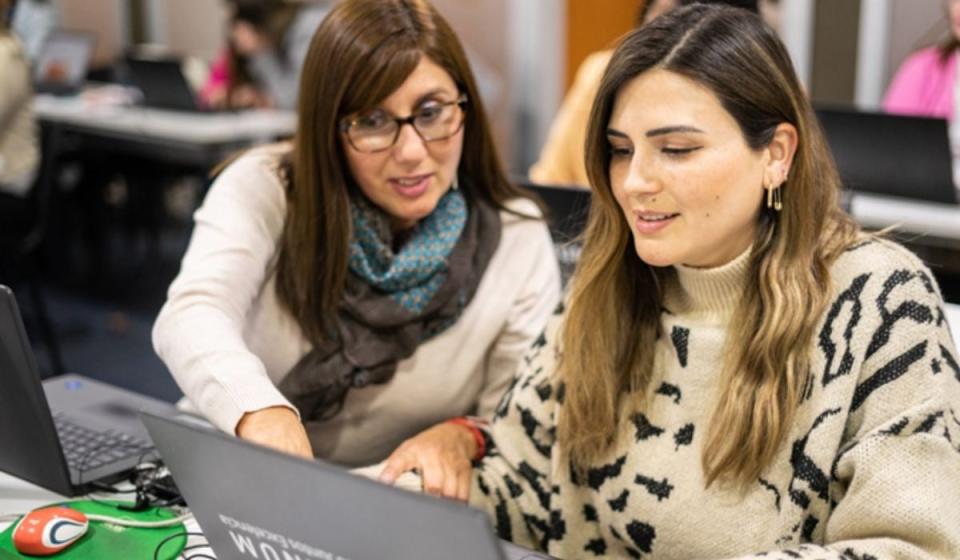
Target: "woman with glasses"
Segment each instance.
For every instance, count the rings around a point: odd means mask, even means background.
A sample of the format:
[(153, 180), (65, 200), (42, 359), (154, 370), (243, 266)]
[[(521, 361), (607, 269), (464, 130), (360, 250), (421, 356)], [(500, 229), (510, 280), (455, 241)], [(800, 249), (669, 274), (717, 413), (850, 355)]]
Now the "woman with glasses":
[(478, 464), (470, 501), (488, 512), (501, 537), (539, 548), (559, 558), (840, 560), (960, 558), (960, 367), (943, 310), (943, 301), (929, 268), (899, 245), (864, 233), (837, 205), (840, 181), (825, 141), (784, 47), (772, 30), (747, 11), (697, 4), (668, 13), (627, 36), (611, 56), (592, 110), (585, 152), (594, 196), (582, 253), (566, 303), (528, 356), (491, 424), (489, 454)]
[(191, 404), (222, 430), (296, 455), (321, 457), (353, 467), (389, 459), (385, 477), (416, 467), (423, 475), (428, 492), (466, 498), (470, 462), (484, 443), (474, 423), (490, 416), (513, 374), (522, 353), (538, 335), (559, 298), (559, 273), (550, 237), (537, 204), (507, 181), (498, 159), (477, 89), (460, 44), (448, 24), (426, 0), (347, 0), (339, 4), (317, 29), (304, 63), (296, 134), (292, 142), (252, 150), (227, 167), (214, 183), (195, 217), (196, 227), (181, 269), (154, 329), (154, 344)]

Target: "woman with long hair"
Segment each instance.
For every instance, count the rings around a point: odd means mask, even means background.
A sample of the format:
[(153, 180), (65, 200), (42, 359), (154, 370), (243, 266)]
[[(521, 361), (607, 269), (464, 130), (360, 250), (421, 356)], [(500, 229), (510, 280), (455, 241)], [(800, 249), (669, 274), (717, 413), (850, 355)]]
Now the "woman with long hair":
[(695, 4), (666, 14), (627, 36), (616, 50), (602, 80), (589, 125), (586, 159), (594, 196), (582, 255), (565, 305), (532, 349), (491, 425), (488, 455), (478, 464), (469, 500), (488, 511), (501, 536), (563, 558), (960, 558), (960, 367), (944, 316), (942, 298), (929, 270), (902, 246), (861, 232), (837, 204), (840, 183), (832, 158), (786, 52), (773, 30), (747, 11)]
[(942, 118), (953, 120), (956, 112), (955, 99), (959, 91), (957, 79), (957, 60), (960, 44), (960, 0), (944, 0), (945, 16), (948, 26), (948, 32), (945, 38), (937, 44), (923, 48), (911, 54), (898, 69), (886, 92), (883, 102), (884, 110), (891, 113)]
[(511, 379), (521, 355), (540, 332), (559, 299), (559, 272), (550, 237), (537, 204), (507, 180), (500, 164), (483, 107), (461, 45), (447, 23), (426, 0), (344, 0), (329, 14), (313, 36), (303, 69), (296, 134), (292, 142), (255, 149), (228, 166), (215, 181), (195, 217), (196, 226), (181, 269), (154, 327), (154, 345), (191, 403), (219, 428), (254, 442), (304, 456), (318, 456), (353, 467), (391, 458), (387, 466), (397, 472), (413, 466), (423, 473), (428, 491), (465, 498), (469, 486), (470, 460), (483, 442), (465, 414), (489, 418)]

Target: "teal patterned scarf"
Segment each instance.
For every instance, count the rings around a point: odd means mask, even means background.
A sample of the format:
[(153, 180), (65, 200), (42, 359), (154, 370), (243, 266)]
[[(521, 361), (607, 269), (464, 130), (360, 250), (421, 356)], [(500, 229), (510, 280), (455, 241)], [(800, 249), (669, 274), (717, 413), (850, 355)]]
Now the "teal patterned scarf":
[(467, 222), (467, 203), (459, 190), (450, 190), (438, 203), (436, 209), (417, 226), (397, 253), (392, 249), (393, 237), (389, 222), (381, 211), (364, 198), (359, 198), (351, 207), (353, 234), (350, 242), (349, 271), (381, 292), (390, 294), (393, 300), (411, 313), (420, 314), (446, 280), (448, 259)]
[(453, 325), (472, 298), (499, 243), (501, 232), (499, 211), (484, 201), (468, 202), (461, 191), (452, 190), (442, 197), (434, 211), (414, 227), (396, 251), (389, 218), (377, 207), (359, 195), (351, 204), (353, 230), (349, 247), (348, 276), (338, 312), (337, 332), (327, 340), (314, 341), (314, 348), (297, 363), (279, 385), (280, 390), (300, 411), (305, 422), (327, 420), (340, 411), (349, 389), (388, 382), (394, 375), (398, 362), (413, 355), (419, 345)]

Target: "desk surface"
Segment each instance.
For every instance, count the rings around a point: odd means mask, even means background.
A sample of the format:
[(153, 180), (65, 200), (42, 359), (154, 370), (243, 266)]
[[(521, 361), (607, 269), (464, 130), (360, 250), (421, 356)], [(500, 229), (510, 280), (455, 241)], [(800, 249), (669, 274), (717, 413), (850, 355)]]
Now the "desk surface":
[(897, 231), (935, 237), (952, 241), (960, 242), (960, 205), (949, 205), (902, 198), (854, 193), (851, 202), (851, 214), (864, 228), (879, 229), (897, 225)]
[(214, 113), (194, 113), (163, 110), (134, 106), (92, 105), (80, 97), (57, 97), (50, 95), (39, 95), (35, 98), (34, 109), (41, 122), (77, 127), (104, 134), (148, 136), (164, 140), (198, 144), (247, 143), (261, 142), (292, 134), (296, 125), (296, 115), (294, 111), (274, 110), (256, 110)]

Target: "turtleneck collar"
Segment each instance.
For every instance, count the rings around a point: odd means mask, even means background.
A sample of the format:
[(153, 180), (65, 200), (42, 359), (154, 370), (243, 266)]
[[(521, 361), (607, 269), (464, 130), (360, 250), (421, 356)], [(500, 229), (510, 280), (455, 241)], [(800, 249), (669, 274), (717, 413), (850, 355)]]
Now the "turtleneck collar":
[(665, 304), (670, 311), (679, 314), (692, 314), (700, 316), (709, 316), (720, 319), (729, 317), (739, 302), (744, 287), (752, 246), (735, 258), (722, 266), (711, 268), (697, 268), (681, 265), (674, 265), (676, 280), (674, 289), (667, 290)]

